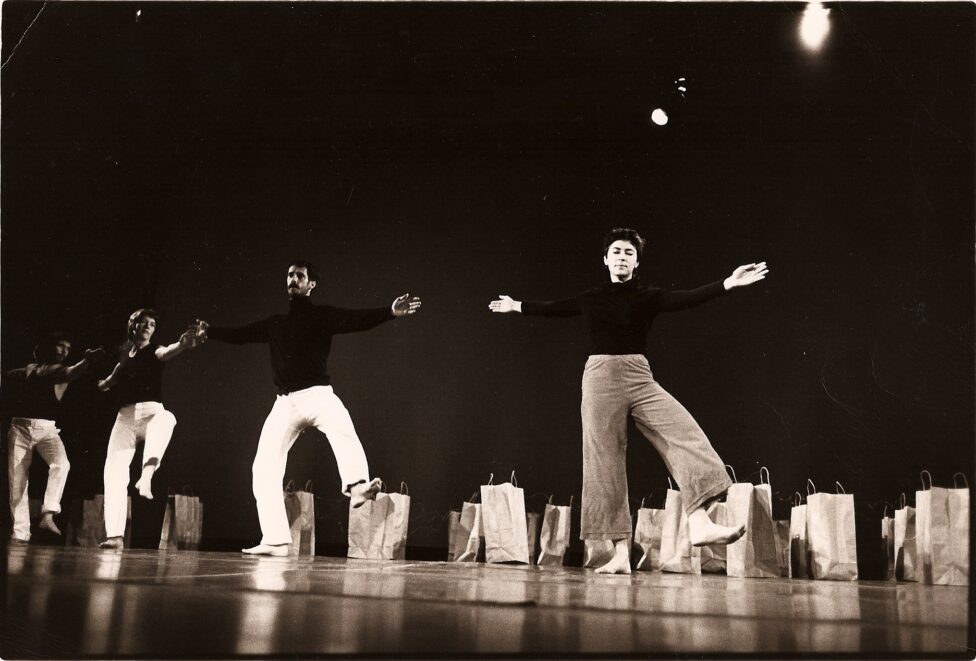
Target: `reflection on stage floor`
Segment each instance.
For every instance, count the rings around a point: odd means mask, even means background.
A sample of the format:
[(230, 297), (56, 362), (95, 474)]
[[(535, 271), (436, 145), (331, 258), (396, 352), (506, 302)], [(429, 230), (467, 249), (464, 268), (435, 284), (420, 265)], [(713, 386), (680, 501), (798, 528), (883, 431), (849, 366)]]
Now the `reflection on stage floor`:
[(708, 654), (926, 654), (972, 656), (967, 650), (968, 588), (903, 583), (752, 579), (649, 573), (603, 577), (584, 569), (427, 562), (350, 560), (343, 558), (256, 558), (227, 553), (98, 550), (17, 545), (6, 549), (5, 611), (0, 654), (3, 658), (96, 656), (200, 657), (238, 655), (378, 654), (572, 654), (577, 653)]

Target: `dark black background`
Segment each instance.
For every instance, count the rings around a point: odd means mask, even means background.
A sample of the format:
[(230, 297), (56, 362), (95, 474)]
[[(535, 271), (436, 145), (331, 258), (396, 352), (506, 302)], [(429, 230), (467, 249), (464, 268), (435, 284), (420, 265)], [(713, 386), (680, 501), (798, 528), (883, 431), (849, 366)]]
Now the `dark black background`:
[[(405, 480), (413, 497), (412, 546), (444, 545), (443, 516), (495, 473), (497, 483), (515, 469), (531, 509), (540, 509), (545, 493), (564, 503), (581, 489), (579, 388), (586, 336), (579, 321), (490, 315), (486, 304), (500, 292), (524, 299), (565, 297), (603, 279), (600, 239), (611, 226), (635, 226), (649, 241), (639, 272), (645, 282), (680, 289), (723, 278), (737, 265), (766, 259), (772, 272), (761, 284), (687, 312), (659, 318), (648, 351), (655, 377), (690, 410), (743, 481), (770, 467), (778, 518), (786, 516), (786, 499), (810, 477), (823, 490), (838, 480), (863, 503), (880, 503), (914, 491), (922, 467), (946, 485), (956, 470), (973, 475), (974, 11), (970, 4), (832, 4), (830, 35), (819, 54), (806, 51), (796, 37), (803, 6), (766, 3), (524, 4), (46, 3), (5, 2), (3, 6), (2, 133), (2, 350), (4, 370), (24, 365), (37, 338), (55, 326), (75, 333), (76, 346), (121, 343), (126, 317), (139, 306), (161, 311), (157, 340), (170, 343), (197, 316), (222, 325), (244, 323), (285, 309), (285, 267), (296, 256), (316, 261), (324, 274), (314, 298), (349, 307), (384, 306), (406, 290), (424, 298), (421, 314), (335, 341), (329, 370), (365, 444), (372, 470), (394, 488)], [(188, 485), (206, 502), (205, 536), (215, 548), (258, 539), (259, 532), (250, 487), (250, 462), (274, 393), (266, 347), (209, 344), (170, 363), (165, 374), (166, 404), (180, 420), (156, 481), (158, 495)], [(107, 360), (72, 391), (63, 427), (74, 462), (69, 497), (101, 491), (101, 463), (115, 411), (90, 383), (114, 364)], [(342, 514), (338, 476), (325, 438), (309, 431), (290, 454), (288, 478), (313, 481), (323, 509)], [(631, 500), (666, 485), (664, 464), (635, 431), (629, 452)], [(673, 120), (663, 129), (648, 122), (651, 109), (666, 103)], [(687, 99), (674, 99), (674, 79), (688, 78)]]

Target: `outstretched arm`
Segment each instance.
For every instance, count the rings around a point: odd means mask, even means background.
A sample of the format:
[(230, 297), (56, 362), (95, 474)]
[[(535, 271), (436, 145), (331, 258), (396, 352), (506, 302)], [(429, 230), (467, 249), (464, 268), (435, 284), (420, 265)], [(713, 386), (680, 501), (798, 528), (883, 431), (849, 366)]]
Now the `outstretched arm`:
[(233, 344), (268, 343), (268, 320), (262, 320), (240, 327), (233, 328), (229, 327), (212, 327), (205, 321), (199, 319), (190, 327), (199, 341), (210, 339)]
[(498, 299), (490, 302), (489, 308), (492, 312), (501, 313), (509, 313), (514, 312), (531, 315), (568, 317), (581, 315), (580, 298), (576, 297), (555, 301), (517, 301), (506, 295), (500, 295)]
[(61, 382), (71, 382), (78, 378), (87, 367), (104, 354), (104, 350), (100, 347), (93, 349), (87, 349), (83, 357), (78, 363), (69, 366), (59, 365), (42, 365), (38, 367), (35, 373), (37, 376), (52, 377)]
[(672, 290), (660, 292), (657, 302), (658, 308), (663, 311), (675, 311), (690, 308), (717, 297), (734, 288), (746, 286), (764, 279), (768, 271), (765, 261), (741, 266), (736, 269), (731, 276), (722, 281), (713, 283), (691, 290)]
[(369, 330), (389, 320), (414, 314), (421, 308), (421, 301), (419, 297), (405, 293), (394, 300), (390, 307), (370, 309), (348, 309), (331, 306), (321, 306), (320, 328), (322, 332), (333, 334), (342, 334)]
[(158, 360), (162, 362), (166, 362), (174, 358), (185, 350), (193, 348), (203, 343), (206, 339), (206, 335), (200, 335), (198, 331), (198, 327), (195, 325), (187, 329), (181, 336), (178, 341), (166, 346), (162, 346), (156, 349), (155, 354)]

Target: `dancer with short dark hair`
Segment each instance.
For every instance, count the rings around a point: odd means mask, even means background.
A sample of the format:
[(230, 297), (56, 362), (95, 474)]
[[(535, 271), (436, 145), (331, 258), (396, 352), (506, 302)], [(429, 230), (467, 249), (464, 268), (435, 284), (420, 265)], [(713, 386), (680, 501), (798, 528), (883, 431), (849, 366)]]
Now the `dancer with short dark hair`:
[(421, 299), (405, 294), (395, 299), (391, 306), (372, 309), (354, 310), (310, 303), (310, 295), (319, 282), (318, 272), (310, 262), (298, 259), (289, 265), (286, 282), (289, 304), (288, 312), (237, 328), (214, 327), (201, 320), (197, 320), (198, 336), (234, 344), (265, 343), (269, 345), (275, 384), (278, 389), (277, 399), (263, 426), (252, 468), (252, 487), (263, 537), (259, 545), (241, 551), (248, 554), (286, 556), (291, 537), (282, 495), (282, 484), (289, 450), (303, 429), (314, 427), (326, 434), (336, 458), (344, 495), (350, 497), (352, 506), (357, 507), (374, 498), (380, 487), (379, 478), (370, 480), (366, 455), (348, 412), (334, 392), (326, 369), (333, 335), (367, 330), (394, 318), (414, 314), (421, 306)]
[(52, 517), (61, 511), (60, 503), (70, 466), (56, 423), (65, 389), (104, 351), (100, 348), (86, 350), (83, 358), (75, 365), (64, 365), (71, 351), (71, 341), (65, 333), (57, 332), (46, 336), (34, 349), (35, 362), (23, 368), (9, 371), (5, 375), (5, 407), (13, 417), (7, 434), (10, 505), (13, 524), (12, 541), (26, 544), (31, 538), (28, 498), (28, 477), (34, 450), (44, 459), (49, 468), (39, 527), (58, 535), (62, 534)]
[(615, 548), (614, 558), (595, 571), (599, 573), (630, 574), (628, 537), (632, 534), (626, 470), (627, 419), (630, 414), (642, 434), (654, 445), (682, 490), (683, 502), (689, 521), (689, 535), (694, 546), (732, 543), (745, 532), (744, 526), (718, 526), (709, 519), (705, 506), (725, 493), (731, 483), (720, 458), (693, 417), (653, 379), (646, 357), (646, 337), (657, 314), (688, 308), (708, 301), (733, 288), (749, 285), (763, 279), (768, 272), (765, 262), (739, 266), (729, 278), (692, 290), (668, 290), (641, 285), (635, 275), (645, 242), (633, 229), (617, 228), (605, 237), (603, 260), (610, 277), (609, 282), (565, 300), (546, 302), (521, 302), (504, 295), (489, 304), (491, 312), (554, 316), (583, 316), (590, 338), (589, 356), (583, 374), (581, 411), (583, 431), (583, 478), (581, 539), (613, 540)]
[(203, 341), (192, 327), (186, 330), (176, 342), (165, 346), (151, 342), (158, 316), (153, 309), (139, 309), (132, 313), (127, 321), (126, 341), (120, 349), (119, 361), (109, 376), (99, 382), (98, 386), (102, 391), (115, 390), (119, 411), (109, 439), (103, 475), (106, 540), (101, 547), (122, 549), (127, 510), (126, 501), (130, 467), (138, 441), (144, 441), (142, 473), (135, 486), (142, 497), (152, 500), (151, 482), (171, 439), (176, 422), (175, 416), (162, 405), (162, 376), (165, 363)]

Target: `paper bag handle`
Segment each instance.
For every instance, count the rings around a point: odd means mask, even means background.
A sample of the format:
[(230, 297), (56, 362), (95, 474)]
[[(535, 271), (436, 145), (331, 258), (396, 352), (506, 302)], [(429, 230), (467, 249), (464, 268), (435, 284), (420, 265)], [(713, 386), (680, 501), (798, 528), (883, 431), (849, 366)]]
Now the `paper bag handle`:
[(900, 509), (904, 509), (907, 505), (907, 501), (906, 496), (904, 492), (901, 492), (900, 497), (899, 504), (900, 502)]
[(671, 479), (670, 476), (666, 479), (668, 480), (669, 488), (670, 490), (674, 490), (673, 484)]
[(476, 490), (471, 496), (467, 502), (472, 503), (474, 503), (479, 496), (480, 494), (480, 490)]
[(888, 518), (887, 513), (890, 507), (889, 503), (885, 502), (884, 504), (883, 513), (883, 518)]
[(294, 480), (289, 480), (286, 485), (284, 491), (289, 494), (294, 493)]
[(313, 483), (311, 479), (308, 479), (303, 489), (303, 491), (311, 493), (313, 487)]
[(836, 493), (842, 493), (846, 495), (846, 491), (843, 487), (839, 481), (835, 481), (836, 489)]
[(494, 477), (493, 473), (490, 473), (489, 481), (488, 481), (487, 485), (493, 485), (493, 477)]
[[(922, 490), (928, 490), (932, 488), (932, 479), (931, 475), (928, 470), (923, 469), (920, 473), (920, 479), (922, 486)], [(926, 487), (925, 482), (925, 476), (928, 476), (928, 487)]]
[(183, 485), (183, 495), (186, 496), (195, 497), (195, 495), (192, 489), (189, 485)]
[(553, 494), (550, 494), (548, 498), (548, 502), (547, 503), (548, 505), (552, 505), (553, 503)]
[(794, 500), (795, 502), (794, 507), (799, 506), (802, 502), (802, 495), (797, 491), (794, 492), (794, 497), (791, 498), (791, 504)]
[[(762, 484), (770, 485), (770, 476), (768, 468), (763, 465), (760, 469), (760, 479)], [(765, 480), (763, 480), (763, 474), (765, 471)]]
[(644, 508), (646, 497), (642, 497), (641, 503), (640, 505), (640, 509), (644, 509)]
[(573, 496), (572, 494), (570, 498), (569, 505), (570, 509), (572, 508)]
[(954, 488), (958, 488), (958, 482), (957, 477), (961, 477), (965, 486), (965, 488), (969, 489), (968, 481), (965, 475), (961, 472), (956, 472), (953, 476), (953, 484)]
[(515, 476), (515, 471), (513, 470), (511, 474), (510, 481), (513, 485), (513, 486), (517, 488), (518, 486), (517, 480)]
[(401, 480), (401, 486), (400, 484), (401, 492), (399, 493), (410, 496), (409, 495), (409, 491), (407, 486), (405, 482)]
[(727, 464), (724, 465), (729, 473), (730, 471), (733, 481), (737, 483), (737, 478), (734, 469), (731, 465)]
[[(816, 492), (816, 488), (814, 484), (811, 479), (808, 478), (807, 483), (807, 495), (809, 496)], [(811, 490), (812, 487), (812, 492)]]

